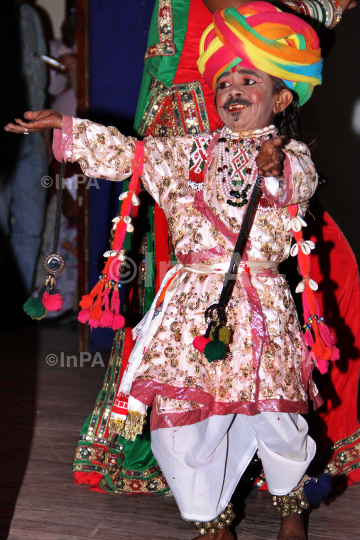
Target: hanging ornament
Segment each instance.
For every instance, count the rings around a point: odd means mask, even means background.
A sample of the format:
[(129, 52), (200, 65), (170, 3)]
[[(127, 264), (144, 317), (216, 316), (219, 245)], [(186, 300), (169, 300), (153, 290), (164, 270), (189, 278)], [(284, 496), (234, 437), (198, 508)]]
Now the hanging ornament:
[(305, 340), (310, 349), (310, 357), (319, 371), (323, 374), (328, 371), (329, 361), (334, 361), (339, 359), (339, 350), (335, 347), (336, 340), (334, 335), (324, 322), (324, 318), (321, 316), (319, 306), (315, 296), (314, 291), (318, 290), (318, 285), (314, 280), (310, 278), (310, 256), (311, 250), (315, 248), (315, 244), (310, 240), (304, 241), (302, 231), (302, 227), (306, 226), (305, 221), (299, 216), (297, 216), (298, 209), (297, 205), (287, 206), (290, 216), (287, 226), (287, 230), (292, 230), (294, 238), (296, 242), (292, 247), (290, 251), (291, 255), (298, 256), (298, 262), (299, 272), (303, 279), (297, 286), (295, 290), (296, 293), (302, 293), (302, 297), (305, 323), (304, 326), (304, 334)]
[(112, 219), (113, 227), (115, 231), (111, 249), (105, 252), (104, 256), (107, 260), (98, 281), (89, 294), (83, 296), (79, 304), (82, 309), (79, 313), (78, 320), (83, 323), (88, 323), (91, 328), (105, 327), (117, 330), (125, 326), (125, 318), (120, 314), (121, 308), (120, 295), (122, 266), (127, 262), (123, 245), (126, 233), (133, 232), (134, 228), (131, 217), (133, 207), (139, 205), (140, 201), (136, 193), (140, 188), (140, 177), (143, 171), (144, 149), (144, 143), (137, 140), (135, 153), (132, 177), (129, 183), (128, 191), (123, 192), (118, 199), (122, 202), (120, 214)]
[(44, 259), (44, 267), (47, 272), (47, 276), (44, 285), (39, 289), (37, 297), (30, 297), (25, 303), (23, 308), (26, 313), (34, 319), (40, 320), (46, 315), (47, 311), (56, 311), (61, 310), (63, 303), (63, 297), (59, 294), (54, 294), (54, 288), (56, 284), (55, 276), (61, 273), (65, 267), (65, 262), (62, 256), (55, 252), (58, 248), (60, 235), (61, 213), (62, 200), (64, 183), (65, 167), (64, 159), (61, 164), (60, 172), (59, 185), (57, 193), (53, 245), (53, 251)]

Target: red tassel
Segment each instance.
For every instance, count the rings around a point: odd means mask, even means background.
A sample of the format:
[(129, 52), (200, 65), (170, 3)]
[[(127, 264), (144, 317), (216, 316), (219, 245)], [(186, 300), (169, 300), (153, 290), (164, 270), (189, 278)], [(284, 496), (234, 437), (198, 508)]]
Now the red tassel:
[(83, 309), (79, 312), (78, 317), (79, 322), (83, 323), (84, 324), (89, 321), (90, 315), (90, 309)]
[(79, 303), (80, 307), (84, 309), (88, 309), (89, 308), (93, 305), (94, 301), (94, 298), (89, 294), (85, 294), (87, 295), (84, 295)]
[(193, 340), (193, 344), (194, 348), (203, 354), (204, 354), (205, 348), (207, 344), (211, 341), (210, 338), (206, 338), (205, 336), (201, 335), (202, 336), (198, 336)]
[(54, 294), (50, 295), (45, 290), (42, 300), (44, 307), (47, 311), (54, 311), (61, 310), (63, 303), (63, 299), (61, 295), (59, 294)]
[[(79, 314), (79, 320), (82, 322), (88, 322), (91, 328), (104, 327), (110, 327), (116, 330), (123, 327), (125, 323), (125, 319), (120, 313), (120, 303), (118, 289), (118, 278), (117, 264), (113, 263), (120, 263), (117, 259), (117, 255), (108, 258), (103, 270), (102, 275), (98, 282), (94, 287), (89, 295), (84, 295), (80, 303), (82, 310)], [(132, 173), (132, 177), (129, 183), (128, 193), (122, 204), (120, 219), (117, 224), (112, 245), (112, 250), (117, 251), (121, 251), (127, 230), (127, 226), (123, 218), (130, 215), (133, 207), (133, 196), (136, 191), (140, 189), (140, 177), (143, 171), (144, 151), (144, 143), (137, 140), (134, 160), (134, 164)], [(112, 292), (111, 305), (109, 296), (112, 287), (114, 287)]]
[(100, 319), (102, 316), (103, 312), (101, 308), (98, 304), (95, 304), (90, 310), (90, 318), (95, 319)]

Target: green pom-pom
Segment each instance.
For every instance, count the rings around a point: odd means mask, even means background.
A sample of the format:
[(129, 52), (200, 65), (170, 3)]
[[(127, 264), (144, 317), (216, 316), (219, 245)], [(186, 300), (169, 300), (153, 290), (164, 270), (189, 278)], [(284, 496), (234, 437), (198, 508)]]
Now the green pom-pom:
[(46, 311), (41, 300), (38, 298), (34, 297), (30, 297), (25, 303), (23, 307), (24, 311), (32, 318), (37, 320), (41, 320), (46, 314)]
[(209, 342), (205, 347), (204, 353), (206, 358), (210, 363), (214, 361), (223, 359), (225, 357), (227, 350), (225, 344), (221, 341), (216, 340)]

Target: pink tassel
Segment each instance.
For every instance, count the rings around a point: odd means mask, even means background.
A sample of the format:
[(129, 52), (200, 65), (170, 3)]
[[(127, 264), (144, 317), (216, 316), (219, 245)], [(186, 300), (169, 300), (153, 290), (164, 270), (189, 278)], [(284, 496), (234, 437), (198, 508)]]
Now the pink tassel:
[(204, 354), (205, 348), (206, 345), (211, 341), (210, 338), (206, 338), (205, 336), (201, 335), (202, 336), (197, 336), (193, 341), (193, 345), (195, 349)]
[(118, 287), (114, 288), (111, 299), (111, 306), (110, 308), (113, 313), (116, 314), (116, 306), (118, 302), (119, 297), (118, 288), (116, 288)]
[(124, 327), (125, 323), (125, 318), (120, 314), (116, 314), (114, 317), (112, 327), (113, 330), (117, 330)]
[(319, 359), (316, 362), (316, 366), (318, 370), (319, 370), (321, 374), (324, 374), (328, 372), (329, 362), (325, 360)]
[(319, 323), (319, 331), (323, 340), (327, 346), (331, 347), (331, 348), (335, 346), (336, 340), (335, 336), (328, 326), (324, 323)]
[(84, 309), (90, 308), (93, 304), (94, 302), (94, 298), (89, 294), (83, 296), (81, 301), (79, 303), (80, 307)]
[(306, 330), (304, 334), (304, 337), (305, 341), (310, 348), (314, 345), (314, 340), (312, 335), (310, 331), (311, 330)]
[(114, 319), (114, 315), (112, 311), (108, 310), (106, 311), (104, 311), (100, 319), (100, 323), (99, 326), (104, 328), (104, 327), (108, 328), (112, 328), (113, 323)]
[(89, 318), (88, 323), (91, 328), (91, 329), (95, 329), (99, 327), (99, 319), (95, 319)]
[(79, 312), (78, 317), (79, 322), (83, 323), (83, 324), (87, 323), (90, 317), (90, 309), (83, 309)]
[(50, 295), (45, 290), (42, 300), (44, 307), (47, 311), (54, 311), (61, 310), (63, 303), (63, 299), (61, 295), (59, 294), (54, 294)]

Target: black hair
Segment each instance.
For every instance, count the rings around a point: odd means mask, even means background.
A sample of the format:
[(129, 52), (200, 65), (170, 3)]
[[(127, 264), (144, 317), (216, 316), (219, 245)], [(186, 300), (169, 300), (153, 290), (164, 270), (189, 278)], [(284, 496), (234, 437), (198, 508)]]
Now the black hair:
[(297, 92), (287, 87), (285, 83), (279, 78), (272, 77), (274, 84), (273, 90), (275, 94), (280, 92), (281, 90), (286, 89), (291, 92), (293, 98), (290, 104), (281, 112), (276, 115), (274, 119), (274, 123), (278, 130), (281, 137), (288, 139), (293, 139), (300, 140), (304, 138), (301, 127), (299, 117), (299, 97)]

